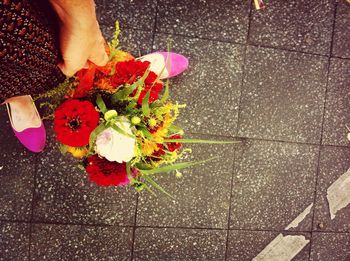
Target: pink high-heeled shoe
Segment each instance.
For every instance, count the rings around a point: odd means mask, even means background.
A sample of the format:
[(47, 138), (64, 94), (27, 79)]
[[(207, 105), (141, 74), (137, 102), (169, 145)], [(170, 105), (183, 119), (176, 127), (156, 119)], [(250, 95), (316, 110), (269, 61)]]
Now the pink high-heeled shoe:
[(11, 108), (9, 103), (6, 103), (6, 105), (11, 125), (12, 128), (15, 134), (15, 135), (22, 144), (29, 150), (36, 153), (41, 152), (42, 152), (45, 146), (46, 140), (46, 130), (35, 105), (33, 101), (33, 105), (37, 116), (40, 121), (40, 125), (39, 126), (35, 126), (21, 130), (16, 130), (14, 126), (12, 117), (11, 112)]
[(183, 55), (172, 52), (153, 52), (155, 53), (148, 54), (137, 59), (144, 61), (150, 61), (150, 70), (154, 72), (161, 77), (159, 79), (165, 79), (170, 78), (176, 76), (184, 71), (188, 68), (189, 62), (187, 58)]

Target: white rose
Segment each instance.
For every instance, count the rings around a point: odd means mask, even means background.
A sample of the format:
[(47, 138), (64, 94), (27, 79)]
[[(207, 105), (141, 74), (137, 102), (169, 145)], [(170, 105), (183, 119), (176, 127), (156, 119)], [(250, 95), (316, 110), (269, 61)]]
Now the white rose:
[[(130, 137), (120, 133), (112, 128), (109, 127), (98, 135), (96, 141), (96, 152), (101, 156), (105, 158), (110, 161), (115, 161), (119, 163), (126, 162), (130, 161), (135, 155), (135, 142), (136, 144), (135, 138)], [(116, 125), (127, 133), (133, 135), (130, 123), (126, 121), (121, 122), (115, 122)]]

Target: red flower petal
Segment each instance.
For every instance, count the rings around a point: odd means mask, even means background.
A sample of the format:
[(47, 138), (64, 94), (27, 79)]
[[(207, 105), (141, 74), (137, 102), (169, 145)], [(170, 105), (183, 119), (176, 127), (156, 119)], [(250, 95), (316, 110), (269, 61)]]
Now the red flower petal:
[(56, 109), (54, 117), (54, 130), (56, 134), (57, 140), (61, 143), (69, 146), (76, 147), (86, 146), (89, 142), (89, 138), (91, 133), (97, 126), (99, 122), (99, 113), (95, 109), (92, 103), (88, 101), (82, 101), (72, 99), (74, 100), (68, 100), (63, 103)]
[(115, 186), (128, 184), (129, 182), (126, 169), (126, 163), (111, 162), (103, 158), (98, 157), (97, 155), (93, 155), (88, 158), (88, 165), (86, 166), (86, 170), (88, 173), (91, 181), (96, 183), (97, 185), (104, 186), (114, 185)]

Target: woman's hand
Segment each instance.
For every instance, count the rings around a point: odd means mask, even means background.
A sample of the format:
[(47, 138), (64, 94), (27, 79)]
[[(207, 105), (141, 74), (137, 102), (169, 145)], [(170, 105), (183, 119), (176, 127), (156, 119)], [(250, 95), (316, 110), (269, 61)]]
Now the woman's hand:
[(52, 5), (56, 11), (60, 19), (60, 46), (63, 62), (58, 65), (64, 74), (68, 76), (72, 76), (79, 70), (88, 66), (88, 61), (89, 61), (99, 66), (105, 65), (108, 61), (108, 57), (105, 50), (105, 41), (100, 30), (96, 17), (95, 10), (95, 6), (93, 0), (51, 0)]

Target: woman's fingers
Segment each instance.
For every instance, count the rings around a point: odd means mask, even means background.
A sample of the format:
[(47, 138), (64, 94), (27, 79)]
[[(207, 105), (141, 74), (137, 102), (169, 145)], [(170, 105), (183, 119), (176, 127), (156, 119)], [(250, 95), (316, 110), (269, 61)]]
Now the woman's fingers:
[(104, 43), (102, 42), (98, 48), (93, 49), (91, 54), (90, 55), (89, 60), (93, 63), (98, 66), (104, 66), (108, 62), (108, 58), (109, 59), (104, 47)]
[(74, 74), (85, 66), (87, 62), (87, 60), (86, 58), (78, 57), (76, 55), (72, 56), (77, 58), (75, 59), (64, 59), (63, 63), (60, 63), (58, 66), (65, 75), (70, 77), (71, 76), (75, 75)]

